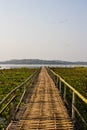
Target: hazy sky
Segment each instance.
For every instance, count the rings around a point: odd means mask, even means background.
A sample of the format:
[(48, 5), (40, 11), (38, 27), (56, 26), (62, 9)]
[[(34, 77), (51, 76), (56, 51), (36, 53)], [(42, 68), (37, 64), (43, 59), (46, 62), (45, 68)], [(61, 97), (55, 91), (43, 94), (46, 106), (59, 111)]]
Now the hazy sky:
[(87, 61), (87, 0), (0, 0), (0, 61), (4, 60), (13, 59), (31, 58), (48, 59), (54, 59), (72, 61)]

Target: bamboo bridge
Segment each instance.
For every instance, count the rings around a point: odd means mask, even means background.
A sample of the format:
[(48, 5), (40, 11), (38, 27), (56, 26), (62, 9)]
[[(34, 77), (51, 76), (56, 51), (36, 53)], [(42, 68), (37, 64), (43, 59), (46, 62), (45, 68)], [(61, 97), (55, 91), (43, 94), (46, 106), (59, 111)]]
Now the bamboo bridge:
[[(73, 91), (72, 104), (72, 113), (71, 118), (68, 111), (64, 103), (66, 96), (66, 86), (70, 87), (66, 81), (64, 87), (65, 85), (63, 97), (62, 99), (61, 94), (61, 85), (63, 81), (58, 75), (54, 78), (52, 78), (52, 71), (47, 70), (45, 67), (38, 71), (40, 72), (33, 74), (37, 76), (32, 76), (28, 79), (20, 86), (19, 86), (9, 93), (5, 99), (0, 103), (1, 105), (7, 100), (8, 102), (2, 109), (0, 112), (1, 115), (5, 109), (13, 102), (14, 109), (11, 111), (9, 121), (7, 127), (3, 129), (10, 130), (52, 130), (74, 130), (74, 121), (76, 108), (74, 107), (75, 99), (75, 94), (79, 95), (77, 96), (82, 96), (75, 90), (71, 90)], [(22, 90), (23, 87), (23, 93), (20, 97), (19, 103), (17, 105), (14, 103), (16, 98), (17, 98), (17, 94), (19, 94), (18, 90)], [(81, 97), (84, 102), (87, 102), (87, 100), (83, 97)], [(85, 120), (81, 117), (84, 123), (86, 124)], [(80, 114), (79, 112), (79, 116), (81, 116)], [(59, 82), (58, 77), (60, 80)], [(56, 74), (53, 75), (56, 76)], [(53, 81), (56, 80), (56, 82)], [(31, 81), (29, 80), (32, 79)], [(59, 91), (58, 89), (59, 86)]]

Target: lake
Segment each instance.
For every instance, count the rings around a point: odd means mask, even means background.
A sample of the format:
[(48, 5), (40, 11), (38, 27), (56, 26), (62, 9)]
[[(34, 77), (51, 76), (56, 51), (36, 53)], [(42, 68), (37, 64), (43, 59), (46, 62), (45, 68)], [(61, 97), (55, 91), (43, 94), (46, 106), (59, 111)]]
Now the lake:
[(62, 64), (58, 65), (60, 64), (56, 65), (54, 65), (50, 64), (52, 65), (46, 64), (0, 64), (0, 69), (4, 69), (17, 68), (25, 67), (30, 68), (35, 68), (44, 66), (55, 67), (71, 67), (80, 66), (87, 67), (87, 65), (60, 65)]

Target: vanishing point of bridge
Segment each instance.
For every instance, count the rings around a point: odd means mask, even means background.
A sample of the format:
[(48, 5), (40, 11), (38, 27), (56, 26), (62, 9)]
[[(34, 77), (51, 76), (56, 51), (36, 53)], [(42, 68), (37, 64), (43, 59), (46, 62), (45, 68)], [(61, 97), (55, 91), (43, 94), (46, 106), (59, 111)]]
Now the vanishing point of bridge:
[(19, 114), (19, 119), (17, 120), (11, 121), (11, 122), (6, 129), (7, 130), (40, 130), (38, 129), (45, 130), (74, 130), (73, 125), (70, 119), (66, 109), (58, 91), (58, 90), (55, 85), (53, 81), (47, 72), (46, 68), (42, 68), (35, 86), (33, 90), (31, 98), (27, 99), (28, 100), (25, 106), (25, 110)]

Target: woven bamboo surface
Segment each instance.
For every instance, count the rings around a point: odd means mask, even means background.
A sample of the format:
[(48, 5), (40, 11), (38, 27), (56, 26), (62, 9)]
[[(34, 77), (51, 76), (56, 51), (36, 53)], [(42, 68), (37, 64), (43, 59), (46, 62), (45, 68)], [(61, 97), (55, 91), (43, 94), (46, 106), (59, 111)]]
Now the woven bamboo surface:
[(6, 130), (40, 130), (38, 129), (43, 130), (73, 130), (73, 126), (66, 109), (58, 91), (54, 83), (48, 74), (45, 68), (42, 68), (41, 72), (40, 73), (38, 78), (38, 82), (36, 84), (32, 95), (30, 100), (29, 98), (29, 102), (26, 104), (26, 108), (22, 115), (20, 116), (20, 120), (11, 122), (7, 128)]

